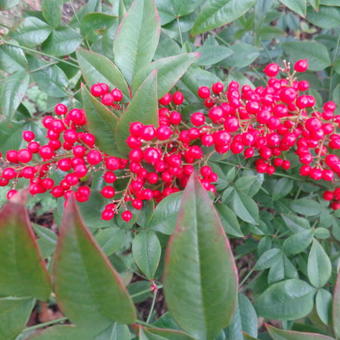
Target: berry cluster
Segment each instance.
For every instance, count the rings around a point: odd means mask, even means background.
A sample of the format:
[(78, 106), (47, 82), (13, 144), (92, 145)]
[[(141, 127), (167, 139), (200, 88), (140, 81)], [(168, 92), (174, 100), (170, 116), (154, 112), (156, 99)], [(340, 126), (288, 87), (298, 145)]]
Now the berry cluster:
[[(340, 116), (335, 115), (336, 105), (330, 101), (324, 104), (321, 111), (315, 111), (315, 98), (305, 92), (309, 89), (309, 82), (296, 80), (295, 74), (308, 70), (308, 60), (300, 60), (295, 63), (293, 72), (286, 62), (283, 68), (273, 63), (266, 66), (264, 72), (269, 78), (266, 85), (255, 88), (232, 81), (226, 86), (219, 82), (210, 87), (202, 86), (198, 88), (198, 95), (203, 101), (205, 109), (199, 112), (194, 112), (187, 118), (179, 111), (185, 97), (182, 92), (168, 93), (159, 100), (159, 126), (145, 125), (139, 122), (131, 123), (126, 142), (130, 149), (127, 159), (109, 156), (97, 148), (94, 135), (86, 130), (86, 113), (80, 109), (69, 110), (64, 104), (57, 104), (54, 111), (55, 115), (43, 117), (42, 122), (47, 131), (46, 144), (40, 145), (32, 131), (23, 131), (23, 139), (27, 144), (24, 149), (8, 151), (4, 160), (6, 167), (1, 171), (0, 186), (12, 185), (12, 189), (8, 191), (8, 199), (16, 193), (15, 185), (20, 177), (30, 180), (29, 191), (33, 195), (49, 191), (55, 197), (67, 197), (73, 192), (79, 203), (88, 200), (91, 194), (90, 175), (100, 171), (104, 184), (100, 192), (108, 202), (102, 212), (102, 219), (109, 220), (121, 211), (122, 220), (129, 221), (133, 216), (130, 206), (138, 210), (142, 209), (144, 201), (153, 200), (157, 202), (170, 194), (182, 189), (195, 168), (199, 169), (200, 179), (204, 188), (214, 193), (218, 176), (207, 163), (213, 153), (224, 153), (240, 154), (247, 159), (254, 158), (255, 169), (260, 173), (273, 174), (277, 168), (287, 170), (292, 166), (287, 154), (295, 153), (300, 164), (300, 174), (316, 181), (321, 180), (335, 182), (340, 173), (340, 159), (335, 152), (340, 149), (340, 135), (336, 130), (340, 124)], [(99, 98), (103, 104), (116, 110), (122, 109), (123, 93), (118, 89), (111, 90), (107, 84), (99, 83), (91, 86), (91, 94)], [(331, 207), (337, 210), (340, 206), (339, 188), (324, 193), (325, 200), (333, 200)], [(52, 178), (56, 168), (65, 175), (58, 184)], [(284, 73), (286, 78), (279, 78), (280, 73)]]

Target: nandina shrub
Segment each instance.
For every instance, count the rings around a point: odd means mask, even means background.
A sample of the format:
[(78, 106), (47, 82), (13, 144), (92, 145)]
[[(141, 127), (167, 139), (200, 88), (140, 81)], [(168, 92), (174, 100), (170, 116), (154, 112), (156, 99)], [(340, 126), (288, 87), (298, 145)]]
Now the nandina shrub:
[[(329, 37), (327, 47), (316, 41), (293, 41), (295, 16), (285, 8), (266, 1), (199, 1), (189, 2), (137, 0), (129, 7), (130, 1), (110, 3), (95, 1), (88, 2), (67, 25), (61, 18), (61, 1), (42, 1), (41, 12), (32, 12), (8, 34), (0, 49), (0, 65), (11, 74), (4, 83), (1, 95), (1, 109), (7, 119), (0, 123), (2, 147), (0, 185), (8, 198), (0, 213), (0, 339), (190, 339), (339, 339), (340, 333), (339, 227), (339, 134), (337, 58), (339, 45), (327, 30), (338, 26), (324, 19), (328, 12), (339, 13), (333, 2), (311, 3), (306, 13), (306, 1), (281, 2), (303, 17), (301, 27), (309, 22), (324, 29), (318, 41)], [(35, 112), (24, 97), (30, 75), (41, 91), (49, 96), (47, 113)], [(254, 46), (249, 44), (248, 29), (254, 26)], [(286, 61), (277, 38), (282, 33), (283, 49), (291, 62)], [(233, 24), (216, 31), (212, 30), (234, 20)], [(305, 33), (319, 35), (310, 26)], [(191, 36), (201, 45), (197, 50)], [(255, 46), (263, 43), (263, 53)], [(327, 48), (334, 54), (332, 63)], [(191, 53), (181, 53), (180, 46)]]

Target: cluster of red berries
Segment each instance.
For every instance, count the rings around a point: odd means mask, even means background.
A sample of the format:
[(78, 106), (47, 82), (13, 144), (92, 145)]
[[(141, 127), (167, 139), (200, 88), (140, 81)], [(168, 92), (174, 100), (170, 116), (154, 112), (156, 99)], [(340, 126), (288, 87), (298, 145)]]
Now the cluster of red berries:
[[(335, 115), (336, 105), (330, 101), (325, 103), (321, 111), (315, 111), (315, 97), (304, 93), (309, 89), (309, 82), (295, 79), (296, 72), (305, 72), (309, 66), (307, 60), (299, 60), (291, 73), (289, 64), (285, 63), (284, 68), (274, 63), (267, 65), (263, 72), (269, 77), (267, 85), (253, 88), (247, 85), (241, 86), (233, 80), (226, 88), (220, 81), (210, 87), (203, 86), (198, 88), (198, 96), (204, 100), (204, 110), (190, 114), (189, 120), (184, 118), (178, 107), (184, 102), (183, 92), (168, 93), (159, 100), (159, 126), (155, 126), (134, 122), (130, 124), (127, 144), (131, 150), (127, 159), (110, 156), (98, 149), (95, 142), (95, 136), (86, 130), (86, 113), (80, 109), (69, 110), (64, 104), (56, 104), (54, 116), (44, 116), (42, 122), (47, 131), (47, 144), (40, 145), (32, 131), (23, 131), (23, 139), (27, 144), (24, 149), (8, 151), (4, 160), (6, 167), (1, 171), (0, 186), (12, 185), (12, 189), (8, 191), (8, 199), (16, 193), (15, 187), (19, 178), (30, 179), (29, 190), (32, 195), (49, 192), (55, 197), (67, 197), (73, 192), (79, 202), (87, 201), (91, 193), (89, 182), (90, 175), (100, 171), (104, 184), (100, 192), (102, 196), (109, 200), (102, 212), (102, 219), (110, 221), (119, 211), (123, 220), (128, 221), (133, 217), (130, 206), (138, 210), (142, 209), (144, 201), (153, 200), (157, 202), (184, 187), (195, 168), (199, 169), (201, 182), (205, 189), (214, 193), (218, 176), (207, 163), (213, 153), (242, 154), (245, 159), (255, 158), (255, 169), (260, 173), (273, 174), (278, 167), (287, 170), (292, 166), (287, 154), (295, 153), (300, 163), (300, 174), (318, 180), (335, 182), (340, 174), (340, 159), (335, 153), (340, 147), (340, 135), (336, 130), (340, 124), (340, 116)], [(121, 110), (120, 102), (125, 98), (119, 89), (110, 90), (108, 84), (98, 83), (91, 86), (91, 95), (100, 98), (104, 105)], [(332, 200), (331, 207), (337, 210), (340, 205), (339, 188), (324, 194), (325, 200)], [(60, 183), (55, 183), (51, 176), (58, 169), (64, 175)], [(277, 76), (282, 72), (287, 76), (281, 79)]]
[(340, 189), (339, 187), (331, 191), (325, 191), (323, 194), (323, 198), (327, 201), (332, 201), (331, 204), (331, 208), (335, 210), (340, 209)]

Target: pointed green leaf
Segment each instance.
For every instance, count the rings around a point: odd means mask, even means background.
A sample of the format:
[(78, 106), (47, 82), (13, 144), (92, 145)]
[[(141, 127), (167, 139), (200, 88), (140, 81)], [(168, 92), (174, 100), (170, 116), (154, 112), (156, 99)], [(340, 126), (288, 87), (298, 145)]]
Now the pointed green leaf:
[(43, 260), (39, 251), (27, 212), (20, 197), (18, 199), (20, 203), (9, 202), (0, 210), (0, 296), (18, 296), (25, 297), (30, 296), (42, 300), (47, 300), (50, 294), (50, 280)]
[(93, 327), (89, 328), (80, 328), (73, 325), (59, 325), (57, 326), (50, 327), (36, 334), (29, 338), (29, 340), (93, 340), (95, 339)]
[(10, 121), (14, 115), (24, 96), (28, 88), (29, 82), (29, 75), (24, 71), (17, 71), (17, 72), (6, 78), (3, 83), (0, 95), (0, 113), (6, 116)]
[(251, 7), (255, 5), (256, 1), (254, 0), (209, 0), (206, 1), (197, 17), (191, 32), (194, 35), (200, 34), (224, 25), (229, 23), (237, 19), (246, 13)]
[(272, 285), (259, 296), (256, 301), (255, 307), (259, 315), (269, 319), (288, 320), (292, 320), (301, 318), (309, 314), (313, 307), (313, 297), (316, 290), (304, 281), (296, 279), (291, 279), (279, 282)]
[(14, 39), (18, 41), (21, 44), (27, 46), (35, 46), (43, 43), (48, 37), (52, 29), (48, 24), (41, 20), (35, 17), (26, 17), (19, 25), (15, 30), (12, 35)]
[(151, 124), (157, 126), (158, 124), (158, 112), (157, 89), (157, 72), (155, 69), (146, 79), (138, 89), (135, 94), (126, 110), (122, 115), (117, 125), (115, 138), (119, 150), (123, 155), (127, 154), (130, 150), (126, 143), (126, 140), (129, 134), (129, 127), (132, 122), (138, 121), (144, 124)]
[(313, 230), (309, 229), (305, 230), (303, 230), (293, 234), (286, 239), (283, 244), (283, 249), (287, 256), (299, 254), (304, 251), (309, 246), (313, 239)]
[(316, 288), (320, 288), (324, 286), (328, 281), (331, 275), (332, 270), (332, 266), (329, 258), (323, 247), (321, 245), (316, 239), (314, 239), (308, 258), (308, 262), (307, 267), (308, 277), (312, 285), (316, 287)]
[(336, 284), (334, 290), (333, 304), (332, 313), (333, 325), (335, 336), (338, 338), (340, 338), (340, 323), (337, 321), (340, 320), (340, 271), (337, 276), (337, 279)]
[(0, 47), (0, 68), (4, 70), (9, 73), (12, 73), (16, 71), (20, 71), (27, 68), (27, 66), (28, 66), (26, 57), (22, 49), (18, 47), (17, 47), (4, 44)]
[(234, 311), (237, 297), (237, 274), (233, 257), (229, 243), (212, 202), (207, 193), (202, 187), (197, 177), (193, 175), (189, 181), (182, 197), (181, 207), (179, 212), (175, 231), (170, 239), (167, 251), (164, 280), (164, 288), (166, 300), (169, 310), (180, 326), (189, 333), (199, 339), (212, 339), (222, 328), (227, 326), (230, 321)]
[(136, 318), (136, 312), (131, 299), (121, 279), (98, 246), (89, 230), (84, 225), (77, 206), (73, 197), (67, 203), (64, 213), (60, 235), (54, 260), (53, 271), (55, 290), (58, 302), (65, 313), (77, 326), (85, 327), (92, 323), (99, 332), (107, 327), (114, 321), (122, 323), (133, 323)]
[(0, 339), (7, 340), (15, 340), (16, 338), (24, 328), (28, 320), (34, 305), (34, 299), (30, 298), (18, 298), (11, 297), (7, 298), (0, 298)]
[(132, 245), (132, 253), (134, 259), (141, 271), (145, 274), (148, 279), (153, 279), (159, 263), (161, 255), (161, 246), (158, 238), (154, 231), (141, 231), (134, 239)]
[(160, 22), (157, 10), (155, 6), (154, 0), (135, 0), (129, 9), (118, 28), (115, 37), (113, 47), (115, 62), (122, 72), (129, 83), (131, 84), (133, 79), (137, 72), (139, 70), (151, 61), (158, 45), (160, 33)]
[(233, 193), (232, 198), (232, 208), (233, 210), (239, 218), (248, 223), (258, 225), (259, 211), (258, 207), (256, 203), (251, 197), (244, 193), (235, 190)]
[(227, 205), (223, 204), (216, 204), (215, 206), (218, 212), (223, 226), (226, 233), (237, 237), (242, 237), (244, 236), (241, 230), (240, 225), (236, 216), (234, 213)]
[(171, 235), (175, 228), (177, 215), (180, 207), (182, 192), (177, 192), (166, 197), (157, 205), (153, 213), (150, 223), (149, 227), (155, 230), (164, 234)]
[(169, 91), (185, 73), (188, 69), (191, 64), (199, 57), (199, 53), (187, 53), (179, 55), (168, 57), (156, 60), (156, 61), (146, 66), (139, 70), (134, 79), (132, 86), (134, 92), (149, 74), (154, 70), (158, 70), (157, 75), (158, 97), (159, 98)]
[(288, 330), (284, 330), (272, 327), (273, 326), (266, 325), (268, 331), (273, 340), (335, 340), (332, 338), (324, 335), (313, 333), (300, 332)]
[(312, 23), (312, 24), (322, 28), (329, 29), (336, 28), (339, 26), (340, 18), (340, 8), (321, 6), (319, 10), (317, 12), (315, 11), (311, 8), (308, 9), (307, 14), (307, 20)]
[(129, 89), (127, 84), (122, 74), (115, 64), (114, 64), (106, 57), (102, 55), (83, 49), (79, 49), (77, 52), (77, 58), (84, 78), (89, 87), (96, 83), (101, 82), (107, 83), (112, 88), (116, 87), (120, 89), (125, 95), (125, 96), (129, 96)]
[(110, 326), (102, 332), (95, 337), (95, 340), (129, 340), (131, 339), (131, 335), (129, 329), (127, 325), (119, 324), (116, 323), (112, 326)]
[(157, 328), (141, 328), (140, 340), (193, 340), (195, 339), (181, 331), (169, 329)]
[(102, 151), (110, 155), (117, 155), (116, 141), (115, 134), (115, 130), (118, 121), (118, 117), (111, 111), (94, 97), (91, 95), (85, 86), (82, 86), (81, 92), (82, 96), (83, 103), (86, 114), (87, 120), (87, 127), (90, 132), (96, 137), (96, 144), (100, 149)]
[(42, 226), (35, 224), (37, 225), (33, 225), (34, 230), (38, 237), (38, 241), (37, 241), (43, 257), (46, 258), (52, 255), (55, 249), (57, 241), (57, 237), (55, 233), (50, 229), (46, 227), (42, 227)]
[(319, 289), (316, 295), (315, 302), (315, 306), (317, 314), (321, 321), (327, 326), (329, 323), (331, 319), (332, 294), (327, 290), (325, 289)]
[(42, 13), (44, 17), (49, 24), (54, 27), (58, 27), (60, 25), (61, 21), (61, 8), (63, 1), (61, 0), (43, 0), (41, 4), (42, 9)]
[(281, 3), (296, 13), (303, 17), (305, 17), (306, 16), (307, 0), (280, 0)]

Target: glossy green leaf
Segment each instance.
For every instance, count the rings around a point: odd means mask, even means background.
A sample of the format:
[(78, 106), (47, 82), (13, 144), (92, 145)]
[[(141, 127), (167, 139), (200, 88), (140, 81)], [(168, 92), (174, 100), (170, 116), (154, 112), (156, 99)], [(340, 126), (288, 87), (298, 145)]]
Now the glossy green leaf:
[(135, 0), (126, 14), (117, 30), (113, 47), (115, 62), (122, 72), (129, 83), (131, 84), (134, 77), (139, 69), (151, 62), (158, 44), (160, 33), (160, 26), (158, 13), (153, 0)]
[(296, 279), (291, 279), (279, 282), (272, 285), (259, 296), (256, 301), (255, 307), (259, 315), (269, 319), (288, 320), (292, 320), (301, 318), (309, 314), (313, 307), (314, 288), (312, 287), (304, 281)]
[(102, 332), (96, 336), (94, 340), (129, 340), (131, 339), (131, 335), (129, 329), (127, 325), (119, 324), (116, 323), (112, 326), (110, 326)]
[(306, 16), (307, 0), (280, 0), (281, 3), (296, 13), (303, 17), (305, 17)]
[(282, 178), (278, 180), (273, 184), (272, 195), (273, 200), (278, 200), (286, 196), (290, 193), (294, 186), (294, 182), (291, 180), (287, 178)]
[(206, 1), (197, 17), (191, 32), (194, 35), (200, 34), (224, 25), (229, 23), (237, 19), (246, 13), (251, 7), (255, 5), (255, 0), (210, 0)]
[(43, 15), (48, 24), (49, 24), (54, 27), (58, 27), (61, 23), (61, 10), (63, 2), (62, 0), (43, 0), (41, 4), (42, 12)]
[(59, 98), (68, 96), (67, 88), (69, 85), (69, 81), (63, 70), (57, 65), (52, 65), (48, 67), (48, 63), (40, 59), (36, 58), (29, 58), (30, 69), (35, 72), (31, 72), (32, 77), (42, 91), (48, 94), (49, 96)]
[(180, 207), (182, 192), (178, 192), (170, 195), (164, 198), (156, 207), (153, 213), (150, 223), (149, 228), (153, 229), (164, 234), (171, 235), (175, 228), (177, 216)]
[(28, 64), (27, 65), (27, 60), (23, 51), (21, 48), (4, 44), (4, 45), (0, 46), (0, 68), (4, 70), (9, 73), (12, 73), (16, 71), (21, 71), (27, 68)]
[(321, 207), (319, 203), (313, 200), (306, 198), (300, 198), (302, 199), (293, 200), (290, 205), (291, 209), (300, 214), (307, 216), (315, 216), (320, 214), (321, 212)]
[(96, 240), (102, 249), (104, 253), (108, 256), (112, 255), (112, 254), (121, 249), (122, 245), (124, 244), (124, 240), (127, 236), (127, 234), (125, 230), (115, 227), (109, 227), (111, 228), (106, 228), (99, 231), (96, 235)]
[(330, 66), (331, 62), (330, 58), (329, 53), (326, 47), (320, 43), (315, 41), (300, 41), (298, 42), (288, 42), (283, 44), (282, 46), (284, 50), (294, 62), (300, 59), (308, 58), (309, 64), (309, 69), (312, 71), (319, 71), (324, 69), (329, 66)]
[(186, 53), (175, 56), (168, 57), (156, 60), (156, 61), (144, 67), (137, 72), (136, 76), (133, 81), (132, 88), (135, 92), (141, 84), (145, 79), (153, 70), (157, 70), (157, 76), (158, 98), (162, 97), (166, 93), (172, 88), (185, 73), (193, 62), (198, 59), (199, 55), (198, 53)]
[(28, 88), (29, 84), (29, 75), (24, 71), (18, 71), (13, 74), (5, 79), (3, 82), (1, 91), (0, 96), (0, 112), (4, 115), (10, 120), (11, 120), (20, 104)]
[(238, 237), (242, 237), (244, 236), (241, 230), (240, 225), (237, 218), (235, 214), (227, 205), (223, 204), (216, 204), (215, 207), (218, 212), (224, 229), (227, 234)]
[(96, 39), (97, 35), (96, 33), (102, 34), (106, 31), (118, 20), (115, 16), (103, 13), (87, 13), (83, 18), (80, 25), (81, 32), (84, 37), (92, 40)]
[(107, 83), (112, 88), (116, 87), (120, 89), (126, 96), (130, 96), (128, 86), (123, 76), (119, 70), (109, 59), (102, 55), (83, 49), (79, 49), (77, 52), (77, 58), (84, 78), (89, 87), (96, 83), (101, 82)]
[(51, 33), (52, 29), (48, 24), (41, 20), (35, 17), (26, 17), (18, 26), (12, 34), (12, 37), (16, 40), (21, 44), (27, 46), (35, 46), (43, 43)]
[(281, 250), (277, 248), (271, 248), (263, 253), (259, 258), (256, 263), (255, 268), (258, 270), (262, 270), (270, 268), (277, 260), (281, 258), (282, 254)]
[(340, 8), (329, 7), (325, 6), (321, 6), (318, 12), (313, 11), (311, 8), (308, 9), (307, 14), (307, 20), (313, 24), (319, 27), (327, 29), (330, 29), (339, 27), (340, 17)]
[(287, 256), (299, 254), (304, 251), (309, 246), (313, 239), (313, 231), (308, 229), (306, 230), (300, 231), (290, 236), (284, 241), (283, 245), (283, 249)]
[(334, 290), (333, 299), (332, 316), (334, 333), (337, 338), (340, 338), (340, 323), (337, 321), (340, 320), (340, 271), (337, 276), (336, 284)]
[(235, 182), (235, 187), (240, 191), (252, 197), (253, 196), (259, 191), (262, 185), (264, 178), (265, 177), (261, 174), (257, 174), (259, 175), (246, 175), (238, 178)]
[(130, 324), (134, 322), (136, 318), (136, 312), (134, 306), (120, 277), (110, 264), (108, 260), (98, 246), (90, 232), (83, 223), (82, 219), (73, 197), (67, 203), (64, 214), (57, 249), (55, 255), (53, 269), (53, 274), (55, 289), (57, 300), (64, 313), (78, 326), (83, 327), (93, 324), (98, 331), (102, 330), (109, 326), (113, 321)]
[(340, 7), (340, 2), (339, 4), (338, 0), (319, 0), (321, 5), (330, 6), (335, 6)]
[(167, 251), (164, 278), (164, 288), (167, 305), (171, 314), (183, 329), (198, 339), (210, 339), (219, 332), (221, 328), (225, 327), (229, 324), (235, 308), (237, 292), (237, 274), (233, 257), (229, 243), (212, 202), (196, 176), (192, 175), (183, 194), (175, 231), (170, 239)]
[(43, 48), (44, 52), (56, 56), (61, 56), (68, 55), (76, 51), (76, 49), (81, 45), (82, 39), (79, 33), (75, 30), (71, 28), (67, 27), (59, 27), (51, 32), (51, 34), (45, 42), (44, 41)]
[(324, 289), (319, 289), (316, 295), (315, 302), (315, 306), (317, 314), (321, 321), (326, 325), (330, 324), (331, 317), (332, 297), (332, 295), (328, 290)]
[(132, 122), (138, 121), (146, 125), (151, 124), (158, 127), (158, 108), (157, 85), (157, 71), (151, 71), (153, 72), (149, 75), (138, 89), (126, 110), (121, 116), (116, 128), (116, 134), (115, 136), (118, 149), (123, 155), (127, 154), (130, 150), (125, 141), (129, 134), (129, 127)]
[(38, 237), (37, 241), (42, 254), (43, 258), (46, 258), (52, 255), (55, 249), (57, 242), (57, 237), (55, 233), (50, 229), (46, 227), (43, 227), (39, 225), (35, 224), (33, 228), (35, 232)]
[(133, 257), (141, 271), (145, 274), (148, 279), (153, 279), (159, 263), (161, 255), (161, 246), (158, 238), (154, 231), (141, 231), (134, 239), (132, 245), (132, 251)]
[(115, 129), (117, 125), (118, 121), (118, 117), (110, 110), (89, 93), (89, 92), (85, 86), (82, 86), (81, 92), (84, 108), (86, 113), (88, 130), (96, 137), (96, 145), (104, 152), (111, 155), (117, 155), (117, 151), (115, 133)]
[(30, 298), (21, 298), (9, 297), (7, 298), (0, 298), (0, 339), (7, 340), (15, 340), (24, 328), (28, 320), (34, 305), (34, 299)]
[(242, 42), (238, 42), (230, 47), (233, 53), (227, 58), (220, 63), (221, 65), (226, 66), (240, 68), (246, 67), (247, 66), (254, 62), (259, 55), (259, 51), (260, 52), (258, 48), (252, 45)]
[(242, 193), (244, 192), (239, 192), (235, 190), (232, 195), (232, 208), (233, 210), (239, 218), (248, 223), (254, 224), (256, 225), (258, 224), (259, 212), (258, 207), (256, 203), (251, 197), (246, 194)]
[(335, 340), (332, 338), (324, 335), (313, 333), (300, 332), (288, 330), (284, 330), (272, 327), (273, 326), (266, 325), (268, 331), (273, 340)]
[(7, 9), (8, 9), (15, 6), (19, 3), (20, 0), (0, 0), (0, 9), (1, 11)]
[(177, 330), (161, 328), (145, 328), (145, 327), (141, 329), (140, 338), (140, 340), (193, 340), (195, 339), (181, 331)]
[(40, 254), (31, 225), (29, 221), (28, 213), (24, 205), (21, 197), (14, 197), (20, 203), (9, 202), (1, 209), (0, 214), (0, 296), (14, 296), (25, 297), (30, 296), (42, 300), (47, 300), (50, 294), (51, 289), (50, 284), (50, 279), (46, 269), (45, 264)]
[(257, 332), (258, 324), (257, 326), (258, 321), (257, 314), (255, 309), (250, 301), (247, 296), (243, 294), (239, 294), (239, 306), (240, 318), (243, 332), (245, 332), (250, 335), (254, 337), (257, 337), (258, 331)]
[(326, 252), (319, 242), (315, 239), (314, 239), (308, 258), (308, 262), (307, 267), (308, 277), (313, 286), (320, 288), (324, 286), (328, 281), (331, 275), (332, 270), (332, 266), (329, 258)]

